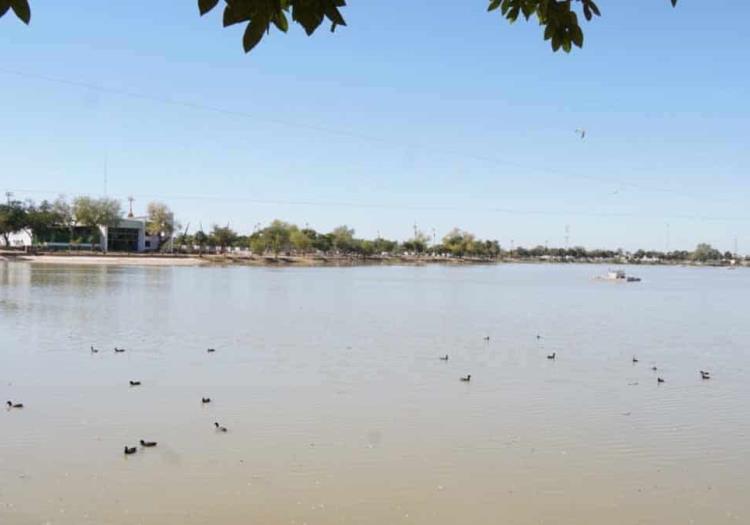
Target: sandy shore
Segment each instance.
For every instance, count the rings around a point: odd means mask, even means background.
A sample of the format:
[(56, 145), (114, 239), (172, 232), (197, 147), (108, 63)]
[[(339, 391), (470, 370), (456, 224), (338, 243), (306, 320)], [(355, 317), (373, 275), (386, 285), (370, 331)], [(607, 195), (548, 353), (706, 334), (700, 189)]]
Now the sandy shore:
[(126, 265), (149, 266), (194, 266), (208, 263), (208, 261), (193, 257), (139, 257), (117, 256), (65, 256), (43, 255), (25, 255), (5, 259), (43, 264), (89, 265)]

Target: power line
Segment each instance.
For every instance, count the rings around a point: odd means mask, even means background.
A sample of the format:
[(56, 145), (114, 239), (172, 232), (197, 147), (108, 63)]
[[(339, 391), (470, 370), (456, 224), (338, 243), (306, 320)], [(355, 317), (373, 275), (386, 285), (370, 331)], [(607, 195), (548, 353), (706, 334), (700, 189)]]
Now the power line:
[[(421, 205), (343, 201), (288, 200), (284, 199), (260, 199), (242, 196), (229, 197), (212, 195), (158, 194), (131, 194), (127, 195), (110, 195), (110, 197), (125, 200), (130, 198), (146, 200), (187, 201), (206, 201), (277, 206), (327, 207), (416, 211), (488, 212), (524, 216), (577, 216), (607, 218), (660, 218), (666, 220), (713, 221), (722, 222), (750, 222), (750, 217), (715, 216), (695, 214), (683, 214), (668, 216), (650, 215), (638, 212), (606, 212), (571, 210), (541, 210), (494, 206), (481, 207), (471, 206)], [(15, 193), (47, 195), (65, 195), (71, 192), (57, 190), (13, 189)], [(570, 229), (568, 225), (565, 232), (569, 234)]]
[(616, 185), (620, 188), (627, 187), (644, 192), (673, 194), (694, 199), (703, 198), (703, 196), (690, 194), (670, 188), (653, 187), (631, 182), (626, 182), (588, 175), (574, 174), (547, 168), (530, 170), (528, 165), (489, 156), (453, 150), (416, 143), (395, 142), (391, 139), (345, 130), (273, 118), (247, 111), (234, 110), (176, 99), (166, 96), (154, 95), (123, 89), (104, 86), (88, 82), (1, 68), (0, 73), (19, 77), (72, 86), (114, 95), (191, 109), (236, 117), (249, 118), (256, 122), (264, 122), (270, 124), (359, 140), (387, 145), (400, 149), (409, 148), (428, 150), (438, 154), (474, 160), (489, 164), (555, 175), (560, 178), (592, 181), (608, 185)]

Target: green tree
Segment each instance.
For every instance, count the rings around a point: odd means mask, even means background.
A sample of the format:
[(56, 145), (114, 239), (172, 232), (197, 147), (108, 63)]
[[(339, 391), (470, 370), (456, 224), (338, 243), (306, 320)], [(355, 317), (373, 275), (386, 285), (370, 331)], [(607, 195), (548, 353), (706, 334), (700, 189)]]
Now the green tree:
[[(331, 33), (339, 26), (347, 26), (340, 9), (346, 5), (346, 0), (223, 0), (224, 7), (222, 21), (224, 27), (240, 24), (246, 24), (242, 42), (245, 52), (252, 50), (270, 31), (272, 25), (279, 31), (286, 33), (289, 27), (289, 18), (302, 27), (308, 36), (313, 34), (323, 22), (330, 22)], [(568, 53), (575, 46), (582, 47), (585, 39), (579, 21), (579, 14), (590, 20), (601, 13), (594, 0), (489, 0), (488, 11), (500, 13), (503, 18), (512, 23), (520, 17), (527, 19), (536, 18), (543, 30), (544, 39), (549, 41), (554, 51), (561, 49)], [(28, 0), (0, 0), (0, 18), (10, 9), (26, 24), (30, 24), (31, 14)], [(197, 0), (199, 14), (204, 15), (216, 8), (221, 0)], [(468, 4), (465, 0), (454, 0), (455, 5), (462, 7)], [(674, 7), (678, 0), (669, 0)]]
[(691, 257), (693, 261), (702, 262), (706, 262), (710, 261), (719, 260), (722, 258), (721, 252), (713, 247), (709, 244), (704, 243), (700, 243), (693, 252)]
[(150, 234), (158, 236), (158, 244), (157, 249), (161, 246), (164, 240), (169, 238), (173, 235), (175, 227), (173, 212), (167, 205), (161, 202), (150, 202), (147, 206), (147, 229)]
[(428, 248), (430, 238), (423, 232), (417, 230), (412, 238), (406, 241), (402, 245), (403, 249), (406, 251), (418, 254), (422, 254), (426, 252)]
[(470, 233), (454, 227), (443, 239), (443, 247), (448, 250), (448, 252), (455, 256), (473, 255), (477, 255), (477, 242), (475, 236)]
[(24, 230), (27, 226), (27, 210), (23, 203), (19, 201), (11, 201), (5, 204), (0, 204), (0, 234), (3, 238), (6, 247), (10, 245), (10, 235)]
[(199, 253), (202, 254), (208, 242), (208, 235), (202, 230), (198, 230), (193, 237), (193, 242), (199, 246)]
[(233, 245), (238, 237), (237, 233), (228, 226), (222, 227), (214, 224), (210, 237), (210, 241), (215, 245), (219, 247), (222, 253), (229, 247)]
[(345, 224), (336, 228), (331, 232), (332, 246), (334, 249), (342, 253), (347, 253), (352, 251), (355, 230), (347, 227)]
[(32, 236), (34, 241), (48, 240), (57, 231), (67, 228), (68, 224), (67, 217), (57, 213), (56, 203), (51, 203), (46, 200), (37, 205), (30, 201), (26, 205), (26, 227)]
[(305, 254), (311, 249), (312, 245), (312, 239), (306, 232), (309, 230), (300, 230), (295, 227), (290, 233), (290, 241), (292, 246), (296, 251), (300, 253)]
[(74, 199), (72, 210), (76, 225), (87, 227), (90, 231), (90, 242), (95, 243), (100, 237), (99, 227), (113, 227), (118, 224), (122, 216), (122, 209), (118, 200), (104, 197), (97, 198), (82, 196)]

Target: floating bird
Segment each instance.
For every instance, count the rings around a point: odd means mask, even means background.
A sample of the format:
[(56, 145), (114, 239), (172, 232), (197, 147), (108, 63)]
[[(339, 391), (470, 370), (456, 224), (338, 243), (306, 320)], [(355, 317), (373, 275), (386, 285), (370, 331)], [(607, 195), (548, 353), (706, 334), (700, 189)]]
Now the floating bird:
[(484, 341), (489, 342), (490, 340), (490, 336), (486, 336), (482, 339), (484, 339)]
[(137, 448), (135, 447), (131, 447), (125, 446), (124, 449), (124, 454), (127, 455), (131, 455), (136, 453), (137, 452)]
[(547, 355), (547, 359), (551, 360), (555, 360), (556, 358), (556, 352), (552, 352), (554, 353)]
[(203, 405), (204, 404), (211, 403), (211, 399), (207, 397), (202, 397), (201, 401)]
[(207, 351), (209, 353), (214, 353), (216, 351), (215, 348), (208, 348)]
[(24, 407), (25, 406), (21, 403), (13, 403), (12, 401), (8, 400), (6, 403), (6, 404), (10, 410), (11, 408), (20, 409)]
[(115, 353), (122, 353), (126, 351), (124, 350), (126, 349), (122, 348), (115, 347), (114, 350)]
[(217, 422), (214, 423), (216, 430), (220, 432), (226, 433), (228, 430), (226, 427), (222, 426)]
[(460, 381), (466, 382), (470, 382), (471, 378), (471, 374), (466, 375), (468, 376), (462, 377), (461, 376)]
[(542, 339), (542, 336), (538, 334), (536, 336), (537, 341), (538, 340)]
[(582, 141), (585, 138), (586, 134), (586, 130), (581, 128), (575, 130), (575, 133), (579, 135)]
[(141, 439), (140, 441), (140, 445), (143, 447), (148, 447), (146, 448), (155, 447), (157, 444), (157, 442), (153, 441), (145, 441)]
[(663, 378), (659, 377), (657, 379), (657, 384), (660, 384), (665, 382), (665, 380)]
[(100, 350), (96, 349), (92, 344), (90, 348), (91, 353), (98, 353), (99, 351)]
[(141, 381), (136, 381), (130, 380), (129, 382), (130, 386), (139, 386), (141, 385)]
[(652, 366), (651, 369), (652, 371), (656, 371), (658, 370), (656, 366)]
[(711, 378), (710, 374), (711, 373), (706, 371), (700, 370), (700, 374), (702, 379), (704, 380), (708, 380)]
[(447, 361), (449, 360), (449, 357), (447, 353), (445, 356), (443, 356), (439, 357), (440, 360)]
[(640, 361), (636, 358), (638, 357), (633, 356), (632, 359), (632, 363), (634, 363), (634, 364), (639, 362)]

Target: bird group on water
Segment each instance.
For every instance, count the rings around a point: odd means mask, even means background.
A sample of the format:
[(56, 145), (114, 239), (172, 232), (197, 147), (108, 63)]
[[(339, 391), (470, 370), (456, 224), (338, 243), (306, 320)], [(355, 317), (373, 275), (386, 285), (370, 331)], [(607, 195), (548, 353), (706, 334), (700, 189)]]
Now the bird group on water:
[[(705, 381), (711, 379), (711, 372), (703, 370), (699, 370), (701, 379)], [(471, 373), (459, 378), (461, 382), (471, 382)], [(545, 356), (549, 360), (556, 360), (557, 355), (556, 351), (549, 354)], [(663, 377), (657, 375), (657, 385), (660, 384), (667, 382)], [(440, 361), (448, 361), (450, 355), (447, 354), (439, 356)], [(637, 356), (633, 355), (631, 359), (632, 364), (638, 364), (639, 360)], [(483, 339), (486, 343), (490, 341), (490, 336), (484, 336)], [(654, 365), (650, 369), (655, 372), (658, 371), (658, 367)], [(540, 341), (543, 337), (538, 333), (535, 338)], [(632, 382), (628, 385), (633, 386), (640, 384), (637, 382)]]
[[(149, 448), (156, 447), (158, 443), (155, 441), (147, 441), (142, 439), (139, 441), (141, 448)], [(126, 456), (135, 454), (138, 450), (136, 446), (130, 447), (126, 445), (124, 448), (124, 454)], [(227, 427), (220, 425), (218, 422), (214, 422), (214, 426), (217, 432), (225, 433), (228, 432)], [(201, 397), (201, 404), (205, 405), (212, 402), (211, 397)], [(141, 386), (141, 381), (131, 380), (129, 381), (130, 387)], [(216, 352), (215, 348), (208, 348), (206, 353), (212, 353)], [(123, 352), (126, 350), (115, 347), (115, 352)], [(92, 345), (91, 349), (92, 353), (99, 352)]]
[[(6, 401), (7, 410), (20, 409), (24, 408), (24, 404), (19, 402)], [(155, 441), (149, 441), (141, 439), (139, 443), (142, 448), (151, 448), (156, 447), (158, 443)], [(125, 445), (123, 450), (125, 456), (135, 454), (138, 450), (138, 446), (129, 446)], [(217, 433), (224, 433), (228, 432), (228, 428), (215, 421), (214, 426)], [(711, 379), (711, 371), (699, 370), (701, 379), (705, 381)], [(472, 374), (468, 374), (459, 378), (461, 382), (469, 383), (472, 378)], [(130, 380), (128, 384), (132, 387), (141, 386), (141, 380)], [(212, 403), (211, 397), (201, 397), (201, 405)], [(556, 351), (546, 355), (547, 360), (556, 360), (557, 356)], [(114, 353), (125, 353), (125, 348), (114, 347)], [(449, 354), (439, 356), (439, 360), (447, 362), (449, 359)], [(667, 381), (661, 376), (657, 376), (657, 384), (665, 383)], [(100, 350), (91, 345), (90, 350), (91, 354), (99, 353)], [(635, 355), (630, 359), (634, 365), (639, 363), (639, 359)], [(216, 353), (215, 348), (207, 348), (206, 353)], [(654, 364), (650, 369), (655, 372), (659, 370)], [(489, 335), (482, 338), (486, 342), (490, 341)], [(542, 336), (537, 334), (536, 339), (541, 340)], [(637, 381), (628, 385), (638, 385)]]
[[(20, 409), (24, 408), (24, 404), (19, 402), (8, 400), (6, 403), (7, 410)], [(142, 448), (152, 448), (157, 446), (159, 442), (140, 439), (139, 443)], [(138, 453), (138, 447), (125, 445), (122, 452), (127, 456)], [(214, 427), (217, 432), (222, 433), (228, 432), (228, 428), (214, 421)], [(129, 386), (133, 387), (142, 386), (141, 380), (129, 380)], [(212, 403), (211, 397), (201, 397), (201, 405)], [(91, 344), (90, 349), (91, 354), (97, 354), (100, 350)], [(114, 347), (114, 353), (125, 353), (125, 348)], [(208, 348), (207, 353), (216, 353), (216, 348)]]

